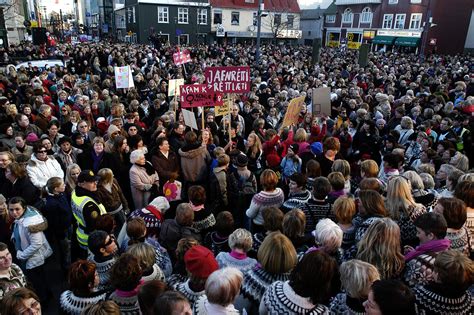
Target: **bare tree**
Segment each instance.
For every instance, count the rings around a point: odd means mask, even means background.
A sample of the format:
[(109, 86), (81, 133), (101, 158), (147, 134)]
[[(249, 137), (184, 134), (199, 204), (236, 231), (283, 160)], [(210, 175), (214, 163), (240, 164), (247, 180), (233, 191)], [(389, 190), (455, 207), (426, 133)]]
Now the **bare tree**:
[(268, 13), (268, 15), (265, 19), (265, 24), (271, 31), (273, 35), (273, 38), (277, 38), (282, 37), (283, 33), (288, 30), (294, 30), (299, 23), (299, 15), (287, 11), (281, 10), (283, 11), (273, 11)]
[(7, 0), (5, 1), (0, 1), (1, 5), (0, 6), (1, 9), (3, 9), (3, 13), (5, 22), (21, 17), (24, 17), (24, 11), (23, 4), (22, 0)]

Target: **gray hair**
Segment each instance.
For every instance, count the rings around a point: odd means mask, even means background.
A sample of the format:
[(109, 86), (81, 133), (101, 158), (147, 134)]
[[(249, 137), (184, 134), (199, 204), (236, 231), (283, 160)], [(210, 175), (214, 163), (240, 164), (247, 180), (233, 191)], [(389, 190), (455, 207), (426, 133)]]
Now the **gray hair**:
[(334, 252), (340, 248), (342, 244), (343, 236), (343, 232), (341, 228), (334, 222), (330, 219), (321, 219), (318, 223), (314, 232), (315, 240), (318, 243), (328, 252), (330, 253)]
[(435, 185), (435, 183), (433, 177), (428, 173), (420, 173), (419, 175), (423, 182), (425, 189), (434, 189)]
[(410, 181), (412, 189), (419, 189), (423, 190), (424, 188), (423, 180), (422, 179), (419, 174), (414, 171), (407, 171), (403, 173), (403, 177), (404, 176)]
[(130, 155), (130, 163), (135, 164), (143, 155), (144, 157), (144, 152), (141, 150), (134, 150)]

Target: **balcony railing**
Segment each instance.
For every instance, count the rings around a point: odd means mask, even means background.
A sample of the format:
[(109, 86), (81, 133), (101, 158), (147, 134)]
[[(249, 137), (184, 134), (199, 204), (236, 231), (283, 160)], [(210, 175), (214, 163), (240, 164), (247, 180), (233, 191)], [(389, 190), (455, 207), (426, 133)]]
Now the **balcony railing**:
[(383, 1), (381, 0), (336, 0), (335, 4), (338, 5), (345, 5), (362, 4), (379, 4)]

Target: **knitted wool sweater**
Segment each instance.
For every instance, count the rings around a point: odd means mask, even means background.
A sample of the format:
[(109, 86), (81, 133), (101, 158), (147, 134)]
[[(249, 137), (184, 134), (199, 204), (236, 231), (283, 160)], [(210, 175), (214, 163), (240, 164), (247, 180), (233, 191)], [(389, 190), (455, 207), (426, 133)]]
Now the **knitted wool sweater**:
[(241, 313), (235, 309), (234, 305), (231, 304), (227, 306), (223, 306), (215, 304), (209, 302), (206, 295), (202, 295), (196, 302), (194, 306), (193, 314), (196, 315), (237, 315)]
[(275, 207), (279, 208), (283, 204), (284, 200), (284, 193), (280, 188), (276, 188), (274, 191), (270, 192), (262, 191), (256, 194), (252, 199), (249, 209), (247, 209), (246, 214), (248, 217), (252, 219), (254, 224), (259, 225), (263, 225), (264, 221), (263, 222), (262, 209), (270, 207)]
[(473, 314), (474, 310), (474, 302), (471, 295), (468, 291), (462, 292), (455, 292), (444, 287), (443, 285), (435, 283), (431, 283), (425, 286), (418, 286), (413, 289), (414, 294), (415, 294), (417, 310), (419, 315), (438, 314), (449, 314), (464, 315)]
[(116, 290), (109, 296), (109, 300), (115, 302), (119, 307), (122, 315), (141, 315), (141, 313), (138, 302), (138, 288), (133, 291), (127, 292)]
[(348, 296), (344, 293), (338, 293), (330, 303), (330, 314), (347, 315), (362, 315), (366, 314), (363, 304), (364, 301), (359, 300)]
[(110, 280), (110, 273), (109, 275), (110, 270), (115, 263), (117, 258), (116, 256), (112, 256), (108, 259), (104, 261), (100, 260), (95, 257), (91, 260), (96, 264), (96, 269), (99, 276), (99, 283), (98, 290), (107, 290), (111, 289)]
[(85, 308), (90, 305), (97, 304), (98, 302), (106, 300), (107, 293), (103, 291), (96, 292), (86, 297), (82, 297), (76, 296), (72, 291), (68, 290), (62, 293), (60, 297), (60, 313), (70, 315), (80, 315)]
[(249, 270), (253, 269), (256, 265), (257, 264), (257, 260), (247, 257), (246, 256), (239, 259), (239, 258), (234, 257), (229, 253), (222, 252), (217, 255), (216, 259), (219, 265), (219, 268), (229, 267), (233, 267), (238, 269), (242, 272), (244, 273)]
[(272, 274), (266, 271), (260, 267), (255, 267), (254, 269), (250, 270), (244, 274), (244, 280), (241, 288), (241, 292), (244, 297), (255, 303), (259, 304), (263, 295), (265, 291), (270, 285), (276, 281), (285, 281), (289, 279), (290, 273), (276, 274)]
[(311, 195), (310, 191), (306, 190), (302, 192), (296, 193), (291, 195), (288, 200), (286, 200), (283, 204), (281, 208), (281, 210), (285, 213), (293, 209), (297, 208), (301, 209), (304, 204), (310, 200), (311, 196)]
[(202, 296), (205, 295), (205, 290), (197, 292), (193, 291), (189, 286), (189, 280), (185, 281), (187, 282), (182, 283), (178, 283), (178, 284), (174, 286), (174, 289), (184, 295), (188, 300), (191, 305), (191, 307), (193, 307), (195, 302)]
[(276, 281), (268, 288), (263, 297), (262, 302), (260, 305), (259, 314), (308, 314), (312, 315), (329, 314), (329, 311), (327, 307), (323, 305), (315, 305), (307, 298), (300, 296), (296, 293), (294, 291), (289, 284), (289, 281)]
[(451, 249), (463, 252), (467, 255), (469, 255), (469, 242), (470, 242), (469, 238), (469, 234), (466, 228), (462, 226), (462, 228), (458, 230), (453, 230), (455, 229), (448, 228), (447, 233), (445, 238), (450, 240), (451, 241), (451, 245), (450, 249)]
[(335, 221), (335, 216), (332, 211), (332, 206), (329, 202), (325, 201), (321, 201), (312, 199), (309, 199), (307, 203), (303, 204), (301, 209), (304, 213), (306, 218), (305, 234), (309, 234), (314, 231), (317, 224), (321, 219), (325, 218), (329, 218)]
[(436, 252), (429, 252), (421, 255), (411, 260), (406, 263), (403, 278), (404, 281), (408, 286), (413, 287), (417, 285), (425, 285), (434, 280), (433, 274), (434, 268), (434, 262), (438, 253)]

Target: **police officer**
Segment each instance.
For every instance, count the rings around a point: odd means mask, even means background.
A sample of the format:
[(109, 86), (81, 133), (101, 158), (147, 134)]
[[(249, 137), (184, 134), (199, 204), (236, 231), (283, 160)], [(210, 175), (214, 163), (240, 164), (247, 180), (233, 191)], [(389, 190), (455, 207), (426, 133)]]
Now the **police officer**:
[(71, 199), (72, 211), (77, 223), (76, 233), (78, 246), (77, 251), (77, 257), (75, 258), (87, 259), (88, 237), (91, 232), (95, 230), (95, 221), (100, 216), (106, 214), (106, 209), (99, 201), (98, 197), (96, 195), (98, 177), (90, 170), (82, 170), (78, 177), (78, 183), (76, 188), (72, 193)]

